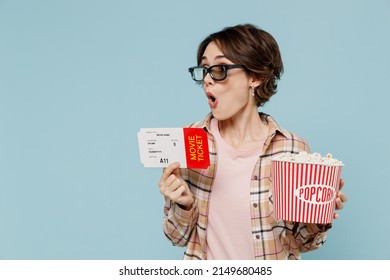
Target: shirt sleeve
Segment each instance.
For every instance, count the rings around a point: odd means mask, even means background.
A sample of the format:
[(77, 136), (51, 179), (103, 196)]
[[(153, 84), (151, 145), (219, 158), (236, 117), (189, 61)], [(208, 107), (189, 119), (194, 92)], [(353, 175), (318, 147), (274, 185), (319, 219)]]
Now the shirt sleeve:
[(189, 240), (191, 233), (195, 227), (198, 215), (197, 201), (196, 198), (190, 210), (186, 210), (182, 209), (179, 205), (166, 198), (165, 201), (163, 227), (164, 232), (167, 237), (172, 243), (173, 245), (180, 246), (186, 246)]
[(302, 253), (315, 250), (321, 247), (326, 241), (327, 231), (332, 228), (332, 224), (310, 224), (296, 223), (293, 227), (297, 229), (295, 235), (297, 241), (299, 245), (299, 251)]

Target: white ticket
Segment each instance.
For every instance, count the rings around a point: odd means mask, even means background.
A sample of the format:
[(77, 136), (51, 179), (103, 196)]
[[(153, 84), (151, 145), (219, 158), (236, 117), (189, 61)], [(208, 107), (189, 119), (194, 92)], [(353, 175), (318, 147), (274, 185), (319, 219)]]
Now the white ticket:
[(179, 162), (181, 168), (207, 168), (210, 164), (207, 134), (202, 128), (142, 128), (138, 133), (138, 139), (141, 163), (146, 167), (165, 167), (174, 162)]

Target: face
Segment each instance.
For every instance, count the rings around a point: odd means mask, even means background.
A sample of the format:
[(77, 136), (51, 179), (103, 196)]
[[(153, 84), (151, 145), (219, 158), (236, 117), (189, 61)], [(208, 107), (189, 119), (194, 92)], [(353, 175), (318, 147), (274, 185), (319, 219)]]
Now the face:
[[(209, 101), (209, 104), (214, 117), (221, 121), (234, 117), (236, 117), (248, 110), (257, 109), (254, 98), (251, 93), (250, 87), (253, 85), (257, 86), (251, 77), (249, 77), (243, 68), (228, 69), (226, 80), (220, 81), (215, 81), (207, 74), (203, 82), (203, 88)], [(224, 64), (229, 65), (236, 64), (227, 59), (218, 47), (216, 43), (212, 42), (206, 48), (202, 58), (201, 65), (207, 67), (208, 67), (218, 64)]]

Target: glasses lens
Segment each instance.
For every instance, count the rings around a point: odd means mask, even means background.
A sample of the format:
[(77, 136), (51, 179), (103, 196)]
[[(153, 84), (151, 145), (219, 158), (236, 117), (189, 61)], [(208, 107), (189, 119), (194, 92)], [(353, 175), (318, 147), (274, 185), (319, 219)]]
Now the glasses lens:
[(225, 67), (222, 65), (215, 65), (210, 68), (209, 71), (210, 72), (213, 79), (218, 81), (222, 80), (226, 78), (227, 71)]
[(203, 67), (193, 67), (191, 71), (192, 75), (192, 78), (196, 81), (202, 81), (205, 75), (206, 69)]

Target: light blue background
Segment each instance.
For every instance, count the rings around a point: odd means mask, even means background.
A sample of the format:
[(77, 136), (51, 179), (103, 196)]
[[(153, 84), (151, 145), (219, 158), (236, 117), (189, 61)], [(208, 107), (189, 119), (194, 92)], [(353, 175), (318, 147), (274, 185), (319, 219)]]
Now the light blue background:
[(254, 23), (273, 34), (280, 46), (285, 65), (279, 91), (263, 109), (284, 127), (306, 138), (314, 151), (324, 154), (329, 152), (346, 163), (343, 174), (349, 201), (329, 234), (327, 244), (316, 252), (304, 254), (303, 259), (390, 259), (389, 232), (390, 195), (389, 130), (390, 0), (360, 1), (254, 1), (178, 1), (91, 1), (4, 1), (0, 3), (0, 259), (181, 259), (183, 250), (170, 244), (162, 233), (163, 201), (157, 186), (161, 169), (146, 169), (140, 164), (136, 134), (140, 127), (179, 127), (203, 118), (210, 110), (202, 91), (190, 78), (186, 68), (195, 65), (196, 46), (207, 34), (238, 23)]

